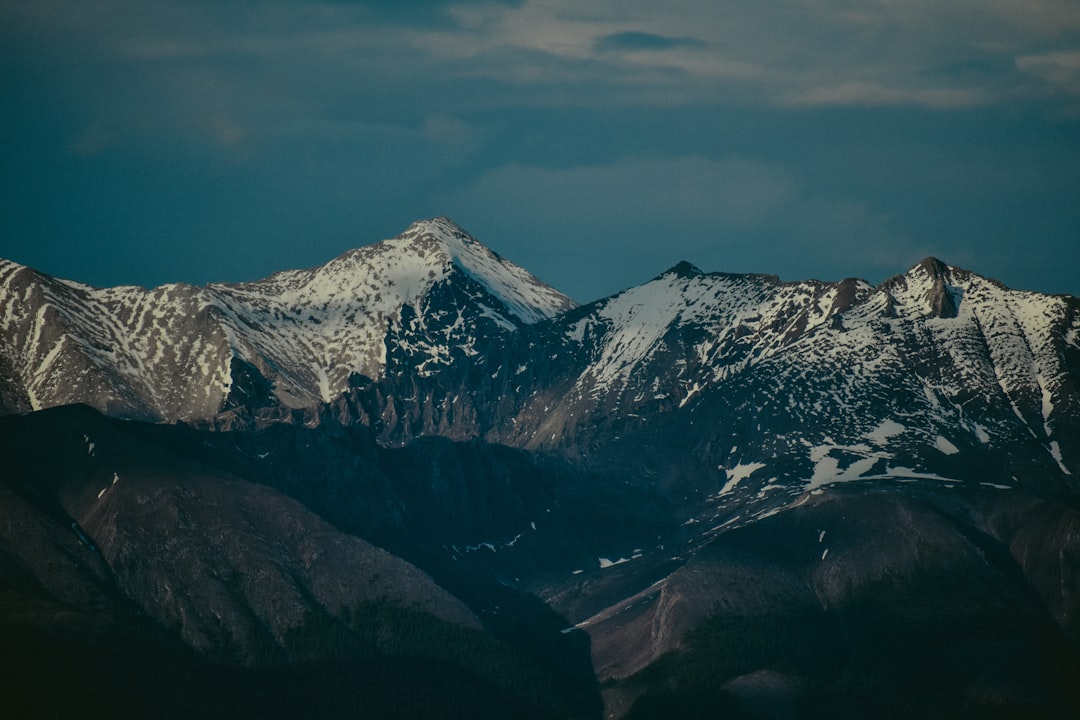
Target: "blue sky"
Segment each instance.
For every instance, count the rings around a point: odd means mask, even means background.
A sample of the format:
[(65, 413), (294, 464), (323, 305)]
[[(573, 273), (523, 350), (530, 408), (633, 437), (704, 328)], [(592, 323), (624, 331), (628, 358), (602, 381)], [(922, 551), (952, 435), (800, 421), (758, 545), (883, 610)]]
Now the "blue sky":
[(862, 277), (876, 283), (931, 254), (1023, 289), (1080, 295), (1080, 4), (1073, 0), (797, 0), (645, 2), (604, 0), (489, 2), (351, 2), (148, 0), (0, 0), (0, 255), (49, 273), (99, 285), (251, 280), (283, 268), (315, 266), (348, 249), (396, 235), (416, 219), (447, 214), (494, 249), (582, 302), (646, 281), (683, 258), (708, 271), (775, 273), (786, 279)]

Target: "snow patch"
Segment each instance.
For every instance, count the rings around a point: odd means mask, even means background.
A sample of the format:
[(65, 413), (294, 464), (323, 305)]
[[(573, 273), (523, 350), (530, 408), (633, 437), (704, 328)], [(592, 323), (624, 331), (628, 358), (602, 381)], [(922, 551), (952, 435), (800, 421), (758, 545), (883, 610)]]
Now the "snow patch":
[(728, 493), (732, 490), (744, 479), (748, 477), (758, 470), (765, 467), (765, 463), (754, 462), (752, 463), (739, 463), (728, 472), (728, 480), (718, 494), (723, 495)]
[(1052, 434), (1050, 423), (1051, 416), (1054, 410), (1051, 391), (1040, 374), (1035, 377), (1041, 389), (1041, 409), (1043, 420), (1043, 427), (1045, 435), (1048, 437)]
[(1071, 475), (1071, 473), (1065, 465), (1063, 459), (1062, 453), (1058, 441), (1050, 441), (1049, 448), (1050, 453), (1057, 463), (1062, 472), (1067, 475)]
[(878, 445), (886, 444), (891, 438), (901, 434), (907, 430), (907, 427), (891, 419), (886, 419), (879, 424), (874, 430), (864, 436), (867, 439)]
[(922, 472), (906, 467), (893, 467), (887, 469), (884, 474), (878, 475), (868, 476), (864, 479), (895, 479), (903, 481), (926, 480), (932, 480), (950, 483), (960, 483), (961, 481), (931, 473)]
[(954, 455), (960, 452), (959, 450), (954, 444), (944, 437), (940, 435), (938, 435), (935, 440), (934, 446), (937, 450), (946, 455)]
[(811, 459), (815, 464), (813, 473), (806, 486), (806, 490), (813, 490), (829, 484), (859, 480), (877, 464), (882, 458), (877, 455), (872, 455), (858, 459), (845, 468), (841, 470), (839, 460), (829, 454), (833, 449), (848, 450), (852, 448), (843, 448), (832, 445), (814, 447), (810, 453)]
[(639, 555), (635, 555), (630, 558), (621, 557), (615, 561), (605, 557), (598, 557), (599, 568), (603, 569), (622, 564), (627, 563), (636, 558), (641, 557), (640, 553)]

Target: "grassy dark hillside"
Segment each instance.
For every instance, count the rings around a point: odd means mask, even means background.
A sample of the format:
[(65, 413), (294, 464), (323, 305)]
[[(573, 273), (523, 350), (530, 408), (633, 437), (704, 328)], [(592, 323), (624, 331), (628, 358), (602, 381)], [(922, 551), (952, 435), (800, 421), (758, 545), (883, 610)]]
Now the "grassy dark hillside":
[(87, 720), (131, 718), (263, 720), (273, 718), (410, 718), (423, 719), (510, 718), (563, 718), (564, 709), (517, 697), (455, 663), (428, 657), (390, 656), (332, 659), (253, 670), (207, 663), (181, 647), (112, 633), (88, 641), (6, 624), (0, 627), (5, 649), (0, 664), (0, 688), (7, 717), (44, 718), (79, 717)]
[(731, 717), (865, 718), (1072, 718), (1080, 716), (1080, 657), (1049, 619), (998, 603), (975, 601), (980, 588), (967, 585), (968, 578), (928, 574), (912, 579), (886, 578), (861, 589), (844, 604), (827, 610), (794, 607), (750, 615), (716, 612), (687, 635), (685, 649), (669, 654), (635, 676), (610, 685), (637, 697), (627, 719)]
[[(401, 660), (409, 658), (429, 663), (448, 665), (491, 685), (496, 695), (514, 699), (535, 714), (543, 710), (562, 718), (589, 717), (600, 710), (594, 682), (581, 682), (581, 674), (558, 668), (533, 652), (524, 652), (501, 635), (459, 626), (425, 613), (389, 603), (370, 603), (353, 608), (346, 608), (336, 617), (323, 613), (309, 615), (308, 620), (293, 632), (288, 644), (313, 658), (336, 659), (393, 659), (406, 672), (408, 665)], [(411, 682), (423, 682), (422, 676), (416, 676)]]
[[(83, 406), (0, 419), (0, 450), (7, 461), (0, 482), (0, 692), (18, 717), (379, 718), (716, 718), (1080, 718), (1080, 648), (1074, 638), (1080, 517), (1072, 504), (986, 483), (853, 482), (801, 496), (791, 507), (744, 524), (721, 525), (686, 549), (697, 523), (671, 524), (716, 478), (708, 472), (679, 499), (661, 484), (694, 472), (672, 461), (659, 480), (641, 470), (646, 446), (605, 474), (545, 455), (482, 443), (429, 439), (396, 449), (381, 448), (364, 427), (275, 425), (261, 430), (224, 432), (116, 421)], [(641, 557), (597, 569), (600, 552), (633, 548), (641, 537)], [(530, 592), (561, 576), (562, 605)]]
[[(584, 635), (560, 635), (565, 623), (539, 601), (508, 589), (473, 602), (494, 605), (484, 629), (452, 596), (415, 568), (323, 523), (278, 492), (231, 474), (231, 456), (203, 440), (209, 435), (181, 427), (146, 426), (108, 419), (83, 406), (5, 419), (0, 445), (9, 464), (0, 479), (0, 693), (34, 718), (99, 713), (101, 717), (355, 717), (359, 707), (366, 717), (598, 717), (602, 709)], [(488, 576), (483, 585), (460, 578), (456, 584), (478, 592), (503, 586)], [(351, 594), (344, 590), (355, 586), (370, 590)], [(159, 602), (162, 588), (170, 593), (168, 602)]]

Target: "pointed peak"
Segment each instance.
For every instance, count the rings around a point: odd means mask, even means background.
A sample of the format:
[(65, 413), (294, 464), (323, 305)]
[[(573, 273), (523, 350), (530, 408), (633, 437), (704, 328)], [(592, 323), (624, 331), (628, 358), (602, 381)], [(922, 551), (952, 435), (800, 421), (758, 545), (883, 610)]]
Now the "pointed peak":
[[(576, 305), (574, 301), (541, 281), (524, 269), (508, 260), (473, 237), (452, 219), (442, 216), (416, 221), (398, 237), (384, 242), (387, 246), (408, 247), (408, 253), (415, 253), (421, 248), (427, 248), (425, 254), (430, 257), (430, 250), (434, 249), (434, 255), (482, 285), (505, 305), (510, 312), (523, 322), (530, 323), (550, 318)], [(425, 283), (417, 279), (418, 286)]]
[(702, 270), (686, 260), (683, 260), (663, 273), (662, 276), (673, 275), (686, 278), (699, 276), (704, 274)]
[(951, 272), (951, 267), (936, 257), (929, 256), (916, 265), (912, 270), (920, 269), (934, 279), (943, 278)]
[(438, 251), (460, 267), (467, 268), (470, 263), (466, 258), (470, 256), (492, 257), (499, 262), (506, 262), (499, 254), (475, 238), (461, 226), (446, 216), (437, 216), (432, 218), (415, 221), (406, 230), (396, 237), (386, 242), (393, 243), (397, 242), (418, 243), (439, 249)]
[(441, 216), (415, 221), (401, 234), (401, 237), (420, 237), (424, 236), (449, 237), (477, 242), (465, 229), (449, 217)]
[(957, 317), (963, 296), (963, 290), (953, 286), (957, 278), (957, 269), (930, 255), (902, 275), (896, 276), (885, 281), (880, 287), (890, 294), (890, 313), (894, 311), (892, 304), (896, 299), (906, 293), (914, 295), (928, 317), (949, 318)]
[(879, 287), (887, 288), (899, 285), (906, 285), (912, 281), (926, 279), (933, 283), (939, 281), (948, 282), (951, 275), (956, 269), (934, 256), (928, 256), (902, 273), (886, 279)]

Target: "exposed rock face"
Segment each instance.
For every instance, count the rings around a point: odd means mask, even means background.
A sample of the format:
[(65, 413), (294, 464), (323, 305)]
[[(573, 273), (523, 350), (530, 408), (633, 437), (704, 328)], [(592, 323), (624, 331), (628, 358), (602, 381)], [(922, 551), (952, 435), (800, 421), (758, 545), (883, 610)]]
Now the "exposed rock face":
[[(911, 613), (953, 611), (960, 626), (967, 606), (974, 614), (992, 606), (1016, 620), (1025, 618), (1050, 629), (1050, 615), (1043, 608), (1056, 609), (1054, 620), (1068, 629), (1079, 606), (1074, 597), (1078, 583), (1080, 540), (1074, 532), (1080, 513), (1072, 507), (1027, 496), (1002, 498), (992, 491), (973, 489), (950, 493), (926, 487), (910, 494), (887, 489), (869, 490), (846, 488), (808, 499), (798, 507), (721, 536), (699, 551), (680, 569), (642, 592), (582, 623), (605, 642), (593, 645), (597, 671), (608, 677), (629, 677), (668, 653), (685, 649), (687, 635), (711, 615), (760, 616), (805, 610), (835, 617), (842, 626), (845, 607), (887, 587), (904, 588), (928, 581), (938, 586), (934, 596), (918, 600), (925, 606), (910, 609)], [(1044, 555), (1017, 553), (1017, 546), (1055, 547), (1055, 568), (1048, 577)], [(1025, 518), (1043, 517), (1050, 523), (1024, 522), (1021, 538), (1003, 517), (1014, 516), (1019, 505)], [(1029, 594), (1034, 589), (1044, 594), (1042, 608), (1031, 607)], [(973, 520), (989, 520), (995, 527), (971, 525)]]
[[(268, 487), (236, 479), (220, 469), (201, 466), (133, 436), (85, 409), (53, 418), (33, 417), (6, 424), (4, 456), (12, 463), (9, 480), (17, 483), (5, 493), (8, 509), (3, 540), (15, 556), (37, 563), (72, 557), (77, 561), (56, 567), (22, 567), (28, 582), (39, 583), (56, 602), (81, 607), (92, 605), (107, 615), (102, 603), (132, 602), (143, 612), (175, 630), (186, 643), (212, 657), (237, 659), (246, 664), (307, 659), (290, 645), (290, 633), (300, 630), (312, 615), (335, 616), (368, 603), (386, 602), (415, 609), (464, 627), (481, 627), (472, 612), (420, 570), (357, 537), (342, 533), (292, 499)], [(54, 453), (53, 467), (33, 469), (47, 453)], [(59, 552), (26, 545), (55, 543)]]
[[(111, 660), (111, 643), (133, 644), (133, 654), (174, 653), (184, 672), (202, 673), (204, 661), (261, 668), (326, 661), (331, 673), (352, 673), (355, 659), (409, 658), (389, 679), (409, 684), (410, 664), (443, 663), (465, 683), (491, 684), (493, 707), (530, 717), (589, 717), (599, 705), (584, 637), (560, 635), (566, 623), (540, 602), (497, 581), (484, 567), (455, 566), (443, 542), (461, 542), (460, 554), (495, 531), (519, 525), (526, 511), (539, 513), (549, 499), (537, 468), (523, 478), (514, 470), (529, 467), (519, 451), (449, 446), (428, 450), (385, 450), (375, 445), (368, 429), (275, 427), (259, 432), (214, 432), (109, 419), (82, 405), (0, 419), (0, 452), (9, 464), (0, 489), (3, 517), (0, 523), (0, 627), (13, 626), (29, 648), (61, 637), (61, 651), (89, 645), (84, 652), (126, 665), (127, 654)], [(297, 692), (316, 692), (325, 682), (299, 669)], [(450, 690), (453, 700), (436, 717), (457, 717), (454, 708), (467, 701)], [(237, 678), (244, 696), (256, 675)], [(189, 658), (171, 644), (178, 641), (197, 653)], [(259, 717), (258, 702), (240, 716)], [(424, 563), (430, 572), (401, 557), (403, 553)], [(379, 540), (396, 552), (377, 547), (362, 536)], [(348, 680), (366, 688), (367, 677)]]

